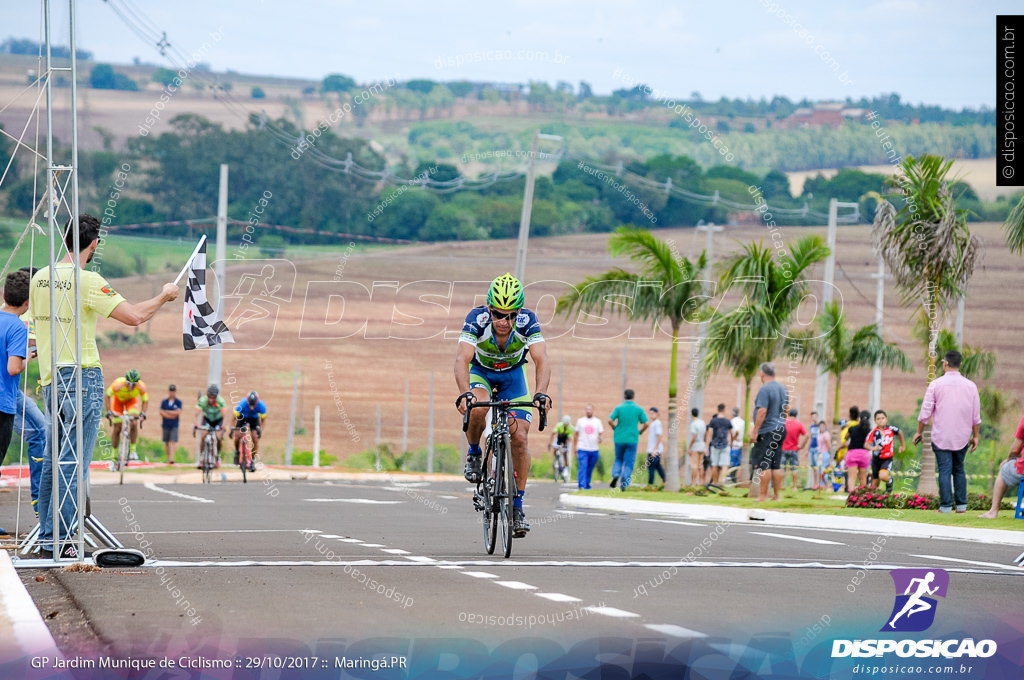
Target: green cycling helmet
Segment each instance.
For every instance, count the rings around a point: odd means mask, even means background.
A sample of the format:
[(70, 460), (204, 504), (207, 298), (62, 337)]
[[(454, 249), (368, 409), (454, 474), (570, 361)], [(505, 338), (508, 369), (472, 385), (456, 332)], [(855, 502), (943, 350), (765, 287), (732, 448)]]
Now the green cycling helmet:
[(496, 309), (509, 310), (520, 309), (524, 306), (525, 298), (522, 285), (519, 280), (514, 277), (509, 273), (498, 277), (493, 280), (488, 291), (487, 300), (488, 304)]
[(135, 369), (131, 369), (126, 372), (125, 377), (125, 381), (133, 383), (138, 383), (140, 380), (140, 374), (138, 370)]

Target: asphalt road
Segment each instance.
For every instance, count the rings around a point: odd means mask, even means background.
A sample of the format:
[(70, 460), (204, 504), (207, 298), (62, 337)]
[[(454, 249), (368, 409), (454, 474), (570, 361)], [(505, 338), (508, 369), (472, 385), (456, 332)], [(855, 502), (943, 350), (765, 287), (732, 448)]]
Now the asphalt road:
[[(122, 657), (232, 659), (252, 674), (230, 677), (265, 677), (276, 657), (302, 657), (333, 678), (335, 658), (403, 657), (416, 672), (390, 668), (371, 677), (470, 676), (501, 659), (518, 669), (578, 664), (651, 663), (663, 669), (688, 665), (722, 671), (739, 666), (757, 675), (772, 671), (781, 677), (797, 671), (790, 660), (826, 656), (833, 638), (876, 638), (894, 603), (891, 568), (938, 568), (950, 571), (950, 586), (927, 636), (985, 638), (1009, 622), (1019, 622), (1023, 570), (1010, 565), (1018, 550), (973, 542), (882, 537), (844, 531), (782, 529), (575, 510), (557, 505), (564, 488), (552, 483), (530, 484), (526, 510), (533, 529), (527, 538), (515, 541), (510, 560), (484, 553), (479, 513), (472, 510), (470, 485), (458, 482), (345, 482), (271, 481), (258, 475), (251, 484), (93, 486), (93, 513), (127, 545), (151, 549), (157, 562), (141, 569), (49, 574), (43, 585), (35, 582), (36, 569), (22, 569), (21, 575), (38, 603), (55, 597), (52, 588), (63, 587), (94, 637), (91, 643), (68, 639), (77, 654), (93, 643), (94, 653)], [(11, 495), (0, 500), (6, 512)]]

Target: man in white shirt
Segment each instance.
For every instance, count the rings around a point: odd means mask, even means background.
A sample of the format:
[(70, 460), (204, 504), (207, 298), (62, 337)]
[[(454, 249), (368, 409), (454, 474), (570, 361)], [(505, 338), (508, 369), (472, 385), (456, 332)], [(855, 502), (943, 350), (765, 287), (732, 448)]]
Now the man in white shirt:
[(578, 458), (578, 489), (591, 489), (591, 479), (593, 471), (599, 456), (599, 447), (604, 429), (601, 419), (594, 417), (594, 404), (587, 404), (585, 410), (585, 416), (578, 419), (573, 437), (573, 447), (576, 451)]
[(651, 406), (649, 410), (651, 417), (648, 429), (647, 461), (648, 477), (648, 487), (653, 485), (656, 472), (661, 475), (663, 485), (665, 481), (665, 472), (662, 465), (661, 456), (663, 448), (663, 425), (660, 419), (659, 408)]
[(739, 407), (733, 407), (732, 412), (733, 419), (731, 419), (732, 429), (730, 434), (731, 438), (730, 445), (730, 468), (736, 468), (730, 473), (729, 478), (731, 482), (737, 483), (737, 473), (742, 461), (742, 449), (745, 432), (745, 421), (739, 415), (740, 411)]
[(694, 485), (704, 486), (706, 482), (705, 477), (705, 453), (707, 449), (705, 441), (707, 426), (699, 417), (699, 409), (693, 408), (691, 412), (692, 419), (689, 427), (690, 439), (688, 450), (691, 457), (692, 481)]

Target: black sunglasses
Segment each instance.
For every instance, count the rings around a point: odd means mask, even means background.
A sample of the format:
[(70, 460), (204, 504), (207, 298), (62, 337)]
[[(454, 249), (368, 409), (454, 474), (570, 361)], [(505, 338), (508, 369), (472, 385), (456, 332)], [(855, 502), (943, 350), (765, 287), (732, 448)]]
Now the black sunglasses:
[(518, 310), (514, 310), (510, 312), (506, 313), (502, 313), (495, 310), (492, 307), (489, 311), (494, 320), (506, 320), (515, 318), (519, 312)]

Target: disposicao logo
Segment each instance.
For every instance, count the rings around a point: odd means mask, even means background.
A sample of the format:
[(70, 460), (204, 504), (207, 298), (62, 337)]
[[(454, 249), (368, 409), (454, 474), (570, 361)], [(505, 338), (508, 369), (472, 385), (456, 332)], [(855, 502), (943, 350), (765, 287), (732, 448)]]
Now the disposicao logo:
[[(934, 622), (938, 602), (935, 597), (945, 598), (949, 584), (949, 573), (941, 569), (897, 569), (890, 572), (895, 586), (895, 600), (892, 610), (880, 632), (921, 632), (927, 630)], [(868, 640), (833, 640), (832, 657), (880, 657), (888, 653), (895, 653), (900, 657), (938, 657), (951, 658), (960, 657), (985, 658), (993, 656), (998, 649), (994, 640), (982, 640), (976, 643), (972, 638), (962, 639), (937, 640), (933, 639), (919, 640), (874, 639)]]

